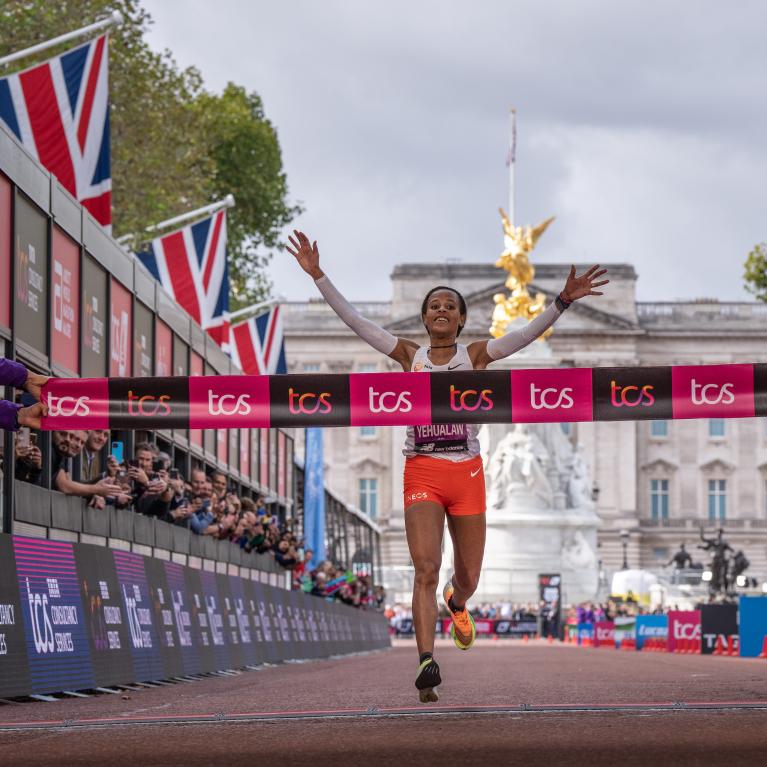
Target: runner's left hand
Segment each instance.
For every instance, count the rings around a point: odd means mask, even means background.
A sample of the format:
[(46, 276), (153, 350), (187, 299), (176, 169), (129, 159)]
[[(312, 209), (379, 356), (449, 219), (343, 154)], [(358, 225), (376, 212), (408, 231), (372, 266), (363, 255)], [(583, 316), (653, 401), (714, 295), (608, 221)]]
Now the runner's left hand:
[(597, 278), (607, 273), (607, 269), (600, 269), (600, 265), (594, 265), (589, 269), (580, 277), (576, 276), (576, 270), (574, 265), (572, 265), (564, 290), (565, 298), (572, 302), (585, 296), (594, 295), (603, 295), (603, 293), (593, 289), (600, 287), (609, 283), (609, 280), (593, 281)]

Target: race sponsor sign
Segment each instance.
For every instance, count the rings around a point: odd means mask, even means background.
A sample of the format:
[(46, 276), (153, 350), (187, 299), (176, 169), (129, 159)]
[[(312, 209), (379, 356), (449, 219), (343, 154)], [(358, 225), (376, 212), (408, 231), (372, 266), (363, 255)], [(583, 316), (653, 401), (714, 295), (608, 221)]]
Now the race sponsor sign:
[(212, 573), (123, 551), (83, 544), (0, 535), (0, 697), (85, 689), (231, 668), (253, 663), (332, 655), (386, 647), (390, 642), (386, 621), (380, 613), (360, 610), (234, 576)]
[(741, 596), (739, 600), (739, 617), (740, 657), (758, 657), (765, 649), (765, 642), (767, 638), (767, 596)]
[(704, 604), (699, 606), (701, 617), (701, 654), (713, 654), (718, 642), (726, 653), (738, 651), (738, 607), (734, 604)]
[(668, 616), (668, 625), (667, 652), (676, 652), (681, 642), (685, 640), (700, 641), (701, 637), (701, 614), (700, 610), (694, 610), (690, 611), (669, 611)]
[(636, 617), (636, 634), (637, 650), (641, 650), (649, 639), (666, 639), (668, 634), (668, 617), (665, 615), (641, 615)]
[(594, 623), (594, 647), (610, 647), (614, 648), (616, 644), (615, 633), (615, 623), (612, 621), (598, 621)]
[[(391, 425), (424, 427), (473, 423), (556, 422), (634, 420), (672, 416), (676, 418), (749, 417), (767, 410), (767, 375), (759, 364), (631, 368), (576, 368), (500, 371), (463, 371), (431, 373), (358, 373), (346, 375), (195, 376), (193, 385), (188, 377), (151, 377), (152, 347), (151, 329), (141, 328), (139, 303), (134, 317), (135, 369), (143, 378), (81, 379), (74, 383), (90, 392), (87, 407), (52, 408), (42, 428), (179, 428), (207, 428), (216, 418), (224, 418), (228, 428)], [(43, 399), (50, 405), (51, 397), (74, 396), (64, 380), (52, 378), (43, 390)], [(108, 424), (97, 427), (87, 420), (95, 412), (108, 415)], [(429, 433), (432, 438), (447, 436)]]

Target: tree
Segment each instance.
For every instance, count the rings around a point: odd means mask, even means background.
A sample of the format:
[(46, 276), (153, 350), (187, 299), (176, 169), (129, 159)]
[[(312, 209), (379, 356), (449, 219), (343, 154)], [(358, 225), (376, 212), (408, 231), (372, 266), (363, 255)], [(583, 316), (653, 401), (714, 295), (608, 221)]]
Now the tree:
[(756, 296), (757, 300), (767, 302), (767, 243), (763, 242), (755, 246), (749, 254), (744, 265), (745, 269), (744, 274), (745, 286), (747, 290)]
[[(238, 204), (230, 213), (228, 235), (234, 307), (263, 299), (268, 294), (269, 284), (263, 270), (269, 259), (268, 249), (278, 246), (279, 231), (300, 209), (288, 206), (286, 180), (276, 133), (265, 116), (259, 97), (231, 84), (220, 97), (204, 91), (201, 75), (195, 68), (180, 69), (169, 52), (154, 53), (143, 38), (152, 19), (136, 0), (12, 0), (0, 3), (0, 55), (16, 51), (90, 23), (118, 9), (126, 21), (110, 33), (110, 103), (113, 198), (113, 230), (116, 236), (141, 232), (149, 225), (214, 201), (231, 192)], [(20, 69), (56, 55), (78, 43), (69, 43), (19, 63)], [(245, 141), (248, 149), (240, 149), (236, 142)], [(249, 167), (238, 167), (238, 161), (249, 162)]]

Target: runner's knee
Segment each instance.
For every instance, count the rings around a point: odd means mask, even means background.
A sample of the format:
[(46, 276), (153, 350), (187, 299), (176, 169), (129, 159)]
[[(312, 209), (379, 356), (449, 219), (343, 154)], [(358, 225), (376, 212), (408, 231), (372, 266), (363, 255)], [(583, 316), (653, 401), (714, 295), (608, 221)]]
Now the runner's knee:
[(415, 583), (416, 587), (434, 589), (437, 587), (439, 576), (440, 563), (432, 560), (425, 560), (413, 564), (415, 565)]
[(478, 569), (460, 572), (456, 571), (453, 576), (453, 583), (455, 588), (464, 593), (471, 595), (476, 591), (479, 582), (480, 570)]

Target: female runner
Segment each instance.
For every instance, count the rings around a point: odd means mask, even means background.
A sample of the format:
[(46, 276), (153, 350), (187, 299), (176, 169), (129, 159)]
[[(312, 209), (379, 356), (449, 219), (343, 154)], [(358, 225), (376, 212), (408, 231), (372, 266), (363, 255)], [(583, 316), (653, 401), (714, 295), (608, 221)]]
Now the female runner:
[[(443, 598), (452, 618), (451, 635), (457, 648), (468, 651), (477, 637), (474, 622), (465, 605), (478, 586), (485, 544), (485, 479), (475, 425), (458, 424), (437, 430), (427, 426), (408, 427), (405, 447), (404, 498), (406, 534), (415, 573), (412, 609), (420, 659), (415, 683), (422, 703), (439, 700), (435, 689), (441, 682), (439, 667), (433, 656), (435, 628), (438, 613), (436, 595), (441, 559), (443, 533), (446, 517), (454, 548), (454, 574), (443, 589)], [(287, 249), (312, 278), (328, 304), (359, 337), (400, 364), (405, 372), (430, 372), (485, 369), (490, 363), (519, 351), (543, 334), (575, 299), (602, 293), (593, 289), (608, 284), (608, 280), (594, 281), (607, 272), (595, 265), (578, 278), (572, 266), (562, 293), (537, 317), (522, 329), (515, 329), (500, 338), (473, 342), (467, 346), (456, 343), (466, 321), (467, 306), (459, 292), (443, 285), (430, 289), (421, 306), (422, 321), (429, 336), (429, 347), (397, 337), (363, 317), (343, 297), (320, 268), (317, 242), (311, 243), (305, 234), (296, 230)]]

